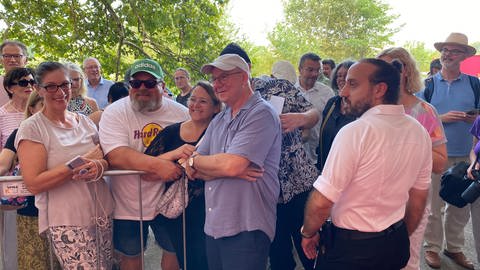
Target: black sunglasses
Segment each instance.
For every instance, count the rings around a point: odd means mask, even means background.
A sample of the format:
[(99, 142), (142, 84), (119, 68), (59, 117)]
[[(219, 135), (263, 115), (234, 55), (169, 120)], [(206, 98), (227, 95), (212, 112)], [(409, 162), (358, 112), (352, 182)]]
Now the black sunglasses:
[(28, 86), (29, 83), (32, 87), (33, 86), (36, 84), (36, 81), (32, 79), (30, 80), (22, 79), (24, 80), (20, 80), (16, 83), (12, 83), (11, 85), (18, 85), (22, 87), (24, 87)]
[(132, 88), (140, 88), (142, 84), (143, 83), (146, 88), (150, 89), (155, 87), (159, 82), (159, 81), (153, 79), (151, 80), (130, 80), (129, 83)]

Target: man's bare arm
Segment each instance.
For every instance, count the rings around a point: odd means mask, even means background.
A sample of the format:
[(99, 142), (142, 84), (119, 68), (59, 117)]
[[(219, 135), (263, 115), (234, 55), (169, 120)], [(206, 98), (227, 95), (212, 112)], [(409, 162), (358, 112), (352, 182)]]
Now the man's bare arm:
[(303, 229), (304, 234), (312, 234), (318, 231), (329, 216), (333, 203), (317, 190), (313, 189), (306, 204), (305, 211)]
[[(331, 210), (333, 203), (322, 194), (318, 191), (315, 188), (310, 194), (309, 198), (306, 204), (303, 227), (302, 228), (302, 233), (304, 238), (302, 240), (302, 247), (306, 255), (310, 259), (315, 259), (317, 247), (319, 243), (319, 238), (316, 234), (320, 229), (323, 224), (330, 215)], [(310, 236), (312, 237), (305, 237)]]
[(409, 199), (406, 205), (406, 208), (404, 220), (406, 224), (408, 233), (410, 235), (415, 231), (419, 224), (424, 213), (425, 208), (427, 200), (429, 189), (423, 190), (411, 188), (409, 192)]
[[(224, 153), (220, 153), (213, 155), (198, 155), (194, 157), (194, 169), (193, 177), (202, 179), (206, 180), (210, 180), (221, 177), (237, 177), (243, 174), (252, 163), (246, 158), (239, 155)], [(187, 168), (187, 172), (192, 171), (191, 168)]]
[(290, 132), (297, 128), (308, 129), (314, 127), (319, 120), (319, 113), (317, 109), (313, 108), (303, 113), (289, 113), (281, 114), (280, 117), (283, 132)]
[(107, 158), (112, 168), (128, 170), (135, 170), (144, 171), (155, 176), (157, 178), (163, 181), (167, 181), (177, 179), (183, 174), (180, 166), (171, 161), (157, 157), (150, 156), (137, 151), (129, 147), (124, 146), (116, 148), (107, 154)]

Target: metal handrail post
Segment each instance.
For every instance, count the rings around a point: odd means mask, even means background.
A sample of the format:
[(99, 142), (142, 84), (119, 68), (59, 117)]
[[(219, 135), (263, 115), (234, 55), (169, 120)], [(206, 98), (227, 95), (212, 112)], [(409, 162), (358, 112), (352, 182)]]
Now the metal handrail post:
[(143, 212), (142, 195), (141, 179), (139, 177), (138, 182), (139, 189), (138, 187), (139, 193), (138, 191), (139, 205), (139, 212), (140, 216), (139, 225), (140, 235), (141, 255), (141, 269), (144, 270), (144, 249), (143, 230)]

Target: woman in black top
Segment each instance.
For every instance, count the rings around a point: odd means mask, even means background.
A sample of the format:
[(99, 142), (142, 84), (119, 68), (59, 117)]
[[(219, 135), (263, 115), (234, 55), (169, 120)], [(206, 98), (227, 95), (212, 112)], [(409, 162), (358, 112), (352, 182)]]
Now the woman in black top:
[[(317, 167), (321, 172), (323, 168), (334, 139), (336, 135), (342, 127), (355, 120), (355, 118), (344, 114), (342, 110), (342, 98), (339, 96), (335, 96), (328, 101), (323, 111), (322, 116), (323, 121), (321, 126), (319, 140), (319, 145), (317, 149), (317, 154), (318, 158), (317, 163)], [(356, 62), (347, 60), (337, 66), (332, 74), (332, 88), (341, 91), (346, 82), (346, 75), (349, 68)]]
[[(186, 144), (193, 146), (197, 145), (215, 114), (219, 112), (221, 108), (221, 104), (215, 95), (213, 88), (209, 82), (201, 81), (194, 86), (187, 104), (191, 119), (187, 121), (171, 125), (162, 130), (154, 139), (145, 152), (147, 154), (155, 156), (183, 147)], [(208, 269), (205, 251), (205, 234), (203, 229), (205, 221), (205, 208), (204, 183), (201, 179), (194, 181), (189, 181), (188, 188), (189, 200), (188, 205), (185, 211), (186, 219), (186, 235), (187, 265), (196, 269)], [(184, 268), (183, 255), (182, 216), (174, 219), (169, 219), (165, 218), (165, 226), (175, 250), (181, 268)], [(167, 183), (166, 190), (170, 184)]]

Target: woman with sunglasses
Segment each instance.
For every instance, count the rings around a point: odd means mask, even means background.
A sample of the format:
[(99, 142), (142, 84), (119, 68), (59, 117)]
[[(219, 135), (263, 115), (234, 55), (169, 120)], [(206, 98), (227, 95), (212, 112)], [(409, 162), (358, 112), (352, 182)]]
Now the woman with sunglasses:
[(39, 210), (39, 232), (49, 236), (55, 253), (63, 269), (112, 269), (112, 227), (111, 216), (113, 209), (113, 201), (108, 186), (101, 176), (108, 167), (107, 161), (103, 159), (103, 153), (98, 145), (98, 133), (95, 125), (88, 117), (78, 113), (69, 112), (67, 108), (71, 95), (71, 85), (68, 71), (65, 66), (57, 62), (44, 62), (37, 67), (38, 92), (44, 100), (44, 106), (41, 111), (22, 122), (19, 128), (15, 142), (24, 181), (27, 187), (36, 197), (35, 204)]
[[(9, 101), (0, 108), (0, 150), (5, 144), (7, 139), (14, 129), (18, 128), (19, 124), (24, 118), (24, 112), (27, 100), (35, 85), (34, 74), (34, 70), (27, 68), (13, 68), (7, 72), (4, 78), (3, 85), (9, 97)], [(16, 250), (16, 213), (12, 211), (2, 211), (0, 214), (0, 221), (3, 225), (0, 232), (3, 253), (2, 254), (5, 260), (17, 261)]]
[(100, 110), (95, 100), (91, 98), (85, 96), (86, 91), (85, 78), (84, 74), (79, 66), (73, 63), (65, 63), (66, 68), (68, 69), (71, 82), (71, 91), (72, 95), (68, 105), (68, 110), (72, 112), (76, 112), (81, 113), (88, 116), (94, 112)]
[(35, 82), (34, 77), (34, 71), (29, 68), (15, 68), (6, 73), (3, 83), (4, 87), (10, 99), (7, 103), (0, 108), (0, 142), (2, 147), (14, 129), (18, 128), (19, 124), (24, 118), (24, 112), (27, 100), (30, 94), (34, 89)]

